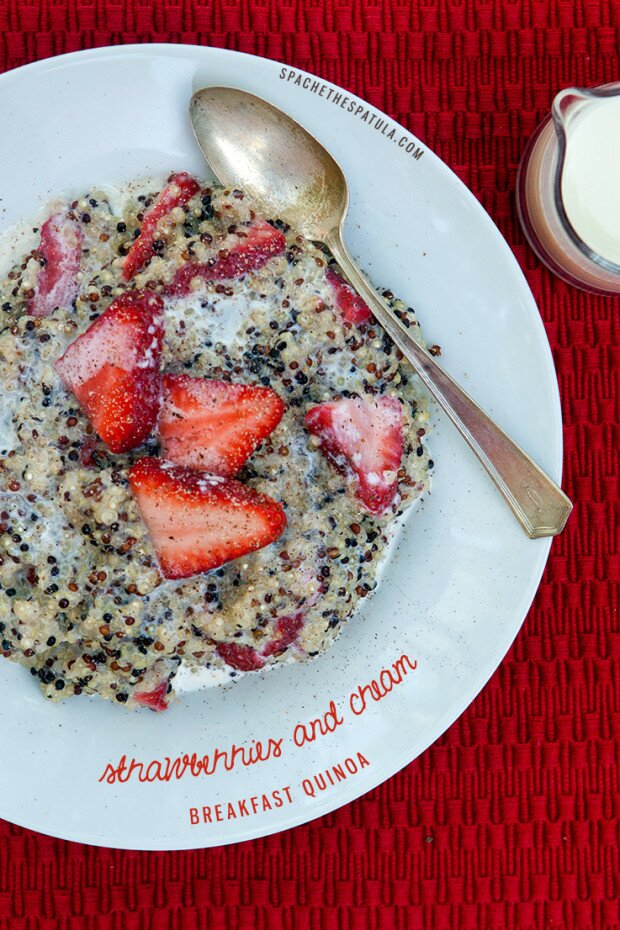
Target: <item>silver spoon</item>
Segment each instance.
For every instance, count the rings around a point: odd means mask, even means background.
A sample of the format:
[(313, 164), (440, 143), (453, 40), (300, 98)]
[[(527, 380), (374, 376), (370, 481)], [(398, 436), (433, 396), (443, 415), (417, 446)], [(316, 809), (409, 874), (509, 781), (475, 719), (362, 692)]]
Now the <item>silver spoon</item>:
[(280, 218), (309, 240), (325, 244), (356, 291), (367, 303), (379, 323), (396, 344), (481, 461), (530, 538), (556, 535), (563, 530), (573, 505), (556, 484), (495, 424), (412, 336), (359, 270), (343, 242), (343, 224), (348, 204), (348, 186), (342, 170), (325, 148), (296, 121), (263, 99), (242, 90), (225, 87), (207, 87), (194, 93), (190, 105), (191, 122), (198, 142), (214, 174), (222, 184), (243, 188), (269, 218)]

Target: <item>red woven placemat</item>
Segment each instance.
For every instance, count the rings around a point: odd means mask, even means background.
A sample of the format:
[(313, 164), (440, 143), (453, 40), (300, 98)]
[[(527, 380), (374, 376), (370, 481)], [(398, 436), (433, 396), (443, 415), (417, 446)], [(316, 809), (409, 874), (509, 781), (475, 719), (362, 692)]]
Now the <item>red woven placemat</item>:
[(0, 0), (0, 70), (78, 48), (138, 41), (175, 41), (223, 46), (279, 59), (344, 85), (405, 124), (439, 154), (477, 194), (511, 244), (537, 297), (556, 360), (565, 416), (565, 488), (577, 503), (566, 533), (556, 541), (536, 602), (512, 650), (486, 689), (447, 734), (404, 771), (362, 799), (321, 820), (269, 839), (214, 850), (174, 853), (134, 853), (91, 848), (55, 840), (0, 822), (0, 930), (236, 930), (310, 930), (410, 930), (525, 930), (540, 928), (619, 929), (618, 822), (618, 588), (618, 381), (620, 301), (587, 296), (550, 277), (525, 246), (513, 205), (515, 171), (524, 143), (559, 88), (569, 84), (597, 84), (619, 78), (620, 3), (613, 0), (229, 0)]

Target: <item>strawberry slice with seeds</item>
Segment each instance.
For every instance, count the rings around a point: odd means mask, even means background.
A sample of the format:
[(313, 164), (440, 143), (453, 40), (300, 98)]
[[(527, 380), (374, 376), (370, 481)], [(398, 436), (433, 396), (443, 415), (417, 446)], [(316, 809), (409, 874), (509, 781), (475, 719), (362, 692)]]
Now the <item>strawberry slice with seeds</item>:
[(282, 505), (271, 498), (231, 479), (207, 474), (152, 458), (141, 458), (129, 470), (129, 480), (157, 556), (162, 573), (167, 578), (184, 578), (205, 572), (265, 546), (277, 539), (285, 529), (286, 521)]
[(377, 398), (354, 398), (328, 402), (315, 406), (306, 413), (305, 422), (309, 431), (320, 439), (320, 448), (329, 460), (341, 473), (354, 475), (357, 485), (356, 492), (360, 501), (369, 512), (375, 514), (385, 513), (397, 494), (397, 473), (400, 468), (403, 450), (403, 420), (401, 404), (394, 397), (382, 396)]
[(259, 670), (265, 665), (264, 661), (256, 650), (247, 645), (232, 642), (228, 643), (219, 643), (215, 650), (216, 654), (229, 666), (237, 670), (246, 672)]
[(47, 317), (58, 307), (70, 308), (78, 291), (77, 275), (80, 267), (83, 234), (80, 225), (63, 213), (55, 213), (41, 227), (41, 238), (38, 251), (45, 263), (38, 273), (33, 296), (27, 300), (27, 314), (36, 317)]
[(131, 245), (123, 264), (123, 278), (128, 281), (144, 266), (154, 253), (153, 245), (157, 238), (157, 232), (160, 221), (174, 209), (184, 205), (199, 191), (199, 184), (192, 176), (184, 172), (180, 172), (171, 176), (165, 188), (160, 192), (152, 206), (145, 215), (138, 238)]
[(138, 692), (134, 694), (134, 700), (139, 704), (149, 708), (157, 712), (162, 712), (168, 708), (168, 681), (163, 681), (153, 689), (147, 692)]
[(64, 384), (73, 392), (97, 433), (113, 453), (120, 453), (135, 448), (146, 440), (154, 428), (161, 400), (160, 375), (159, 371), (163, 340), (163, 300), (151, 292), (131, 291), (117, 297), (97, 320), (69, 346), (63, 355), (54, 365)]
[(368, 322), (372, 317), (371, 311), (367, 305), (352, 287), (336, 272), (329, 266), (326, 270), (326, 277), (332, 289), (334, 297), (334, 303), (344, 321), (356, 325)]
[(163, 378), (163, 398), (159, 426), (163, 457), (173, 462), (227, 477), (233, 477), (259, 445), (273, 430), (281, 420), (285, 407), (279, 395), (270, 388), (254, 385), (232, 384), (224, 381), (169, 374)]
[(187, 262), (178, 269), (172, 281), (164, 290), (165, 295), (176, 297), (186, 296), (194, 289), (193, 284), (194, 280), (215, 281), (238, 278), (250, 272), (258, 270), (265, 265), (275, 256), (284, 253), (286, 246), (285, 235), (265, 221), (257, 221), (247, 227), (230, 234), (223, 242), (216, 256), (204, 263)]

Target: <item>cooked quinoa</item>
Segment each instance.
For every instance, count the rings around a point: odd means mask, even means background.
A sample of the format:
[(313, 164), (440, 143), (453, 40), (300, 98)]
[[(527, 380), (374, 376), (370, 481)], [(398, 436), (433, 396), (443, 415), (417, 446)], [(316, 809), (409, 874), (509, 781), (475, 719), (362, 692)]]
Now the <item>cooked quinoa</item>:
[[(128, 454), (110, 454), (52, 365), (126, 287), (162, 291), (184, 261), (207, 262), (219, 244), (257, 219), (251, 204), (241, 191), (203, 188), (183, 207), (176, 207), (164, 222), (153, 259), (128, 284), (121, 279), (122, 261), (159, 189), (147, 183), (132, 185), (121, 207), (95, 188), (66, 207), (83, 232), (77, 299), (40, 319), (26, 312), (43, 262), (36, 250), (24, 256), (0, 284), (0, 384), (4, 397), (0, 428), (0, 644), (2, 655), (27, 667), (49, 700), (94, 693), (132, 708), (136, 696), (166, 682), (169, 698), (180, 662), (195, 668), (223, 668), (233, 677), (240, 671), (226, 664), (215, 651), (218, 644), (231, 642), (260, 652), (264, 666), (317, 656), (329, 647), (360, 602), (376, 587), (376, 574), (388, 540), (388, 524), (428, 488), (429, 457), (424, 441), (429, 416), (416, 377), (376, 322), (348, 325), (335, 307), (333, 290), (325, 275), (332, 258), (277, 220), (268, 220), (286, 235), (287, 248), (258, 270), (224, 282), (199, 282), (187, 297), (165, 299), (164, 370), (272, 387), (287, 404), (281, 423), (246, 463), (238, 479), (284, 504), (288, 526), (279, 541), (209, 572), (173, 582), (164, 578), (126, 478), (135, 459), (158, 452), (156, 435)], [(304, 426), (304, 413), (314, 405), (337, 397), (394, 395), (402, 405), (405, 441), (396, 497), (388, 514), (378, 517), (364, 511), (348, 478), (334, 469)], [(260, 651), (272, 638), (279, 617), (303, 617), (299, 636), (282, 650)], [(386, 292), (401, 321), (419, 335), (414, 312)]]

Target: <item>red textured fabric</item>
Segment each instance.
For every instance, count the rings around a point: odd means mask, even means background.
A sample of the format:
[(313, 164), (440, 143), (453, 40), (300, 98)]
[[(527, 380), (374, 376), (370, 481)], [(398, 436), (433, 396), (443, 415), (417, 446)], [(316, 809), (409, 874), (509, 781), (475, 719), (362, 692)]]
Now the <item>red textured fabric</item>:
[(341, 84), (395, 117), (432, 147), (474, 191), (508, 238), (539, 303), (556, 360), (564, 409), (566, 490), (578, 502), (566, 532), (556, 541), (537, 599), (515, 644), (488, 686), (449, 732), (404, 771), (367, 796), (329, 816), (285, 834), (229, 848), (182, 853), (132, 853), (90, 848), (51, 839), (0, 822), (0, 930), (251, 930), (427, 930), (531, 930), (541, 928), (618, 930), (620, 884), (618, 854), (618, 577), (618, 381), (620, 301), (587, 296), (552, 278), (527, 249), (516, 219), (513, 196), (516, 167), (523, 145), (558, 89), (569, 84), (595, 85), (619, 78), (620, 3), (607, 0), (203, 0), (0, 0), (0, 70), (77, 48), (137, 41), (173, 41), (223, 46), (283, 60)]

